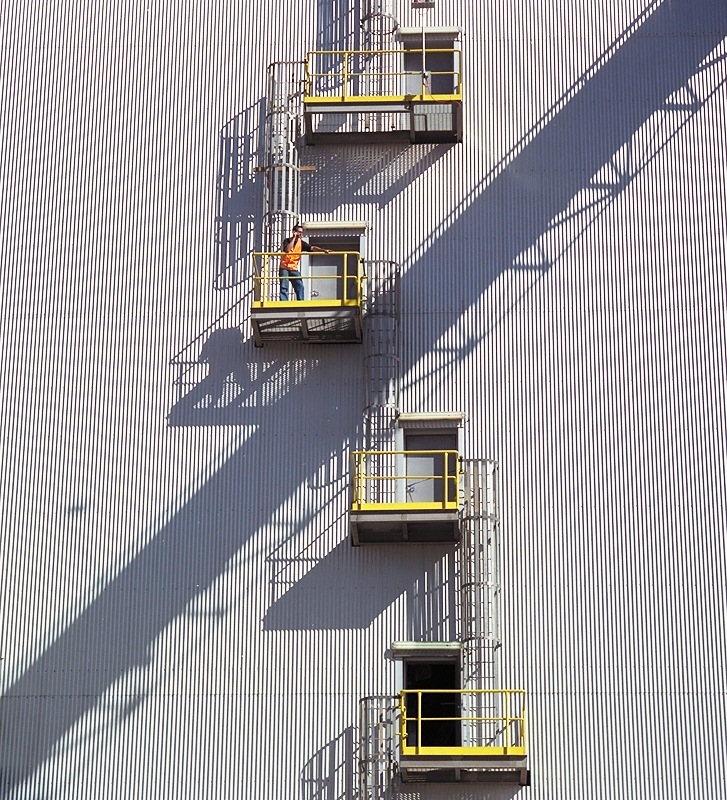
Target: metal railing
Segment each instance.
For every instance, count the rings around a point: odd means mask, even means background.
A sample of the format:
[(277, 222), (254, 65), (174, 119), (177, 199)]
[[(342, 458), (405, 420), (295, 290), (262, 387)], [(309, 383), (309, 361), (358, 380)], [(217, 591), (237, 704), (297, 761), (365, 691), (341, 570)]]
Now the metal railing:
[[(361, 307), (364, 296), (365, 273), (360, 253), (351, 251), (332, 251), (331, 253), (303, 252), (297, 269), (304, 267), (300, 277), (306, 290), (305, 299), (296, 303), (303, 306), (322, 306), (327, 308), (346, 307)], [(283, 252), (253, 252), (254, 266), (254, 292), (252, 306), (256, 308), (285, 305), (290, 301), (280, 300), (280, 270), (283, 266), (282, 258)], [(316, 269), (307, 270), (304, 266), (307, 259), (342, 258), (342, 269), (330, 264), (321, 265)], [(289, 297), (295, 300), (294, 287), (289, 285)], [(287, 277), (288, 281), (299, 280), (295, 277)], [(335, 273), (329, 270), (338, 269)]]
[[(327, 102), (331, 101), (369, 103), (380, 102), (384, 100), (402, 102), (409, 100), (428, 102), (459, 101), (462, 96), (461, 50), (452, 48), (428, 48), (424, 50), (409, 49), (385, 50), (318, 50), (308, 52), (306, 57), (305, 102)], [(448, 54), (452, 56), (453, 66), (451, 70), (413, 69), (403, 69), (403, 61), (405, 55), (422, 55), (424, 60), (437, 54)], [(433, 83), (447, 84), (447, 91), (433, 90)]]
[[(399, 694), (399, 731), (401, 756), (526, 756), (525, 690), (514, 689), (420, 689), (416, 690), (402, 690)], [(451, 717), (427, 712), (427, 700), (435, 696), (453, 698), (459, 712)], [(451, 744), (452, 736), (441, 736), (448, 724), (457, 731), (458, 744)]]
[[(460, 503), (461, 464), (458, 452), (454, 450), (409, 450), (405, 451), (387, 450), (364, 450), (352, 452), (353, 476), (352, 508), (357, 511), (427, 509), (458, 510)], [(442, 471), (434, 472), (409, 472), (406, 461), (414, 457), (430, 458), (433, 466), (439, 462)]]

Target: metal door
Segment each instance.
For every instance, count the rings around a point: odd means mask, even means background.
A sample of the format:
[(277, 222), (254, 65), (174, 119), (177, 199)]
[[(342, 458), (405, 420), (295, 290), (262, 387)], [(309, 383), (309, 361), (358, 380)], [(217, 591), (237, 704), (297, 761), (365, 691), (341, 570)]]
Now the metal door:
[[(441, 452), (433, 452), (446, 450), (457, 451), (457, 434), (431, 434), (413, 433), (405, 435), (406, 502), (416, 503), (443, 503), (445, 499), (445, 455)], [(447, 482), (447, 502), (454, 502), (457, 497), (456, 475), (457, 463), (457, 455), (453, 453), (447, 456), (446, 475), (451, 477)]]
[(344, 256), (336, 253), (325, 254), (323, 253), (305, 256), (302, 268), (302, 275), (306, 276), (304, 281), (305, 287), (306, 299), (329, 300), (343, 300), (343, 284)]

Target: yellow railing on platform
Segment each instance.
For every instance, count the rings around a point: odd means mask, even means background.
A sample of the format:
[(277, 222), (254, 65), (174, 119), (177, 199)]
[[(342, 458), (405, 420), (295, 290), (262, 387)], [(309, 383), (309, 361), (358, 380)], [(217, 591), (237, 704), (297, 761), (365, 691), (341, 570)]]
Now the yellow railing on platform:
[[(291, 283), (299, 278), (287, 276), (281, 276), (289, 282), (288, 291), (289, 300), (280, 300), (281, 258), (284, 254), (280, 252), (253, 252), (254, 266), (254, 292), (252, 304), (253, 308), (286, 307), (291, 300), (301, 307), (322, 307), (326, 308), (361, 307), (363, 301), (365, 277), (362, 260), (359, 252), (349, 251), (331, 251), (330, 253), (304, 252), (301, 259), (313, 259), (310, 275), (306, 269), (301, 276), (305, 292), (304, 300), (296, 300), (295, 286)], [(342, 258), (342, 267), (335, 273), (329, 272), (335, 265), (320, 265), (319, 270), (315, 265), (315, 260), (329, 259), (333, 257)]]
[[(358, 511), (409, 511), (413, 509), (432, 510), (457, 510), (460, 504), (459, 491), (461, 480), (461, 464), (458, 452), (454, 450), (435, 450), (377, 451), (353, 451), (353, 487), (352, 508)], [(408, 464), (412, 460), (431, 460), (432, 472), (411, 472)], [(434, 473), (436, 465), (440, 468)]]
[[(410, 689), (399, 693), (399, 730), (401, 754), (407, 756), (526, 756), (525, 690), (516, 689)], [(433, 714), (427, 709), (439, 697), (458, 707), (459, 713), (452, 716)], [(447, 731), (446, 722), (457, 729), (456, 744), (452, 744), (451, 731)]]
[[(314, 104), (332, 101), (366, 103), (374, 103), (383, 101), (453, 102), (462, 100), (461, 50), (452, 48), (428, 48), (424, 51), (415, 49), (369, 50), (319, 50), (307, 52), (306, 61), (305, 102)], [(439, 53), (452, 55), (453, 69), (444, 71), (427, 69), (426, 58), (435, 58)], [(424, 54), (424, 69), (403, 69), (403, 56), (420, 55)], [(436, 92), (432, 85), (437, 83)]]

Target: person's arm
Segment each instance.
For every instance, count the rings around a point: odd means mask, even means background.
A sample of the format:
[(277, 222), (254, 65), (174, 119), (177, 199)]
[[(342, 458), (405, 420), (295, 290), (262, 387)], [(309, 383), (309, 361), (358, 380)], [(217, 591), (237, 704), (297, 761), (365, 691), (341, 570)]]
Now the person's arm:
[(331, 252), (330, 250), (321, 248), (317, 246), (313, 245), (312, 244), (311, 249), (314, 252), (320, 252), (330, 254)]
[(295, 241), (294, 237), (286, 238), (283, 242), (282, 248), (282, 252), (286, 253), (291, 250)]

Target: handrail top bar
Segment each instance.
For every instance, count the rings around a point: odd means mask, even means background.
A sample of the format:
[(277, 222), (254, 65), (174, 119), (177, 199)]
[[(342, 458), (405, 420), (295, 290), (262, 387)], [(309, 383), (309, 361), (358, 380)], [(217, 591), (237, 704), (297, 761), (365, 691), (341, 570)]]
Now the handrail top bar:
[(452, 454), (459, 455), (459, 451), (456, 449), (428, 449), (424, 450), (358, 450), (352, 451), (352, 455), (385, 455), (408, 454)]
[[(353, 255), (361, 257), (360, 251), (351, 251), (331, 250), (330, 252), (302, 251), (299, 255), (304, 256), (338, 255)], [(253, 251), (253, 257), (291, 255), (282, 251), (275, 250), (277, 251)], [(298, 253), (293, 254), (298, 255)]]
[(402, 113), (409, 112), (413, 105), (423, 104), (430, 105), (448, 105), (461, 103), (463, 93), (449, 94), (383, 95), (379, 96), (369, 95), (347, 95), (343, 94), (329, 95), (305, 95), (305, 103), (311, 113), (343, 113), (394, 112)]
[[(348, 281), (357, 283), (362, 286), (366, 280), (365, 274), (339, 275), (323, 275), (301, 275), (300, 279), (306, 281), (320, 281), (324, 280), (333, 281)], [(258, 281), (264, 281), (268, 280), (277, 283), (279, 276), (278, 271), (274, 271), (270, 269), (258, 272), (256, 268), (254, 278)]]
[[(345, 275), (310, 275), (302, 276), (306, 280), (323, 280), (356, 281), (359, 285), (360, 292), (367, 277), (364, 260), (359, 251), (341, 251), (335, 250), (328, 253), (304, 251), (299, 254), (301, 257), (344, 256)], [(258, 281), (271, 280), (277, 276), (277, 272), (280, 267), (275, 261), (289, 255), (282, 251), (255, 251), (252, 253), (253, 259), (254, 279)]]

